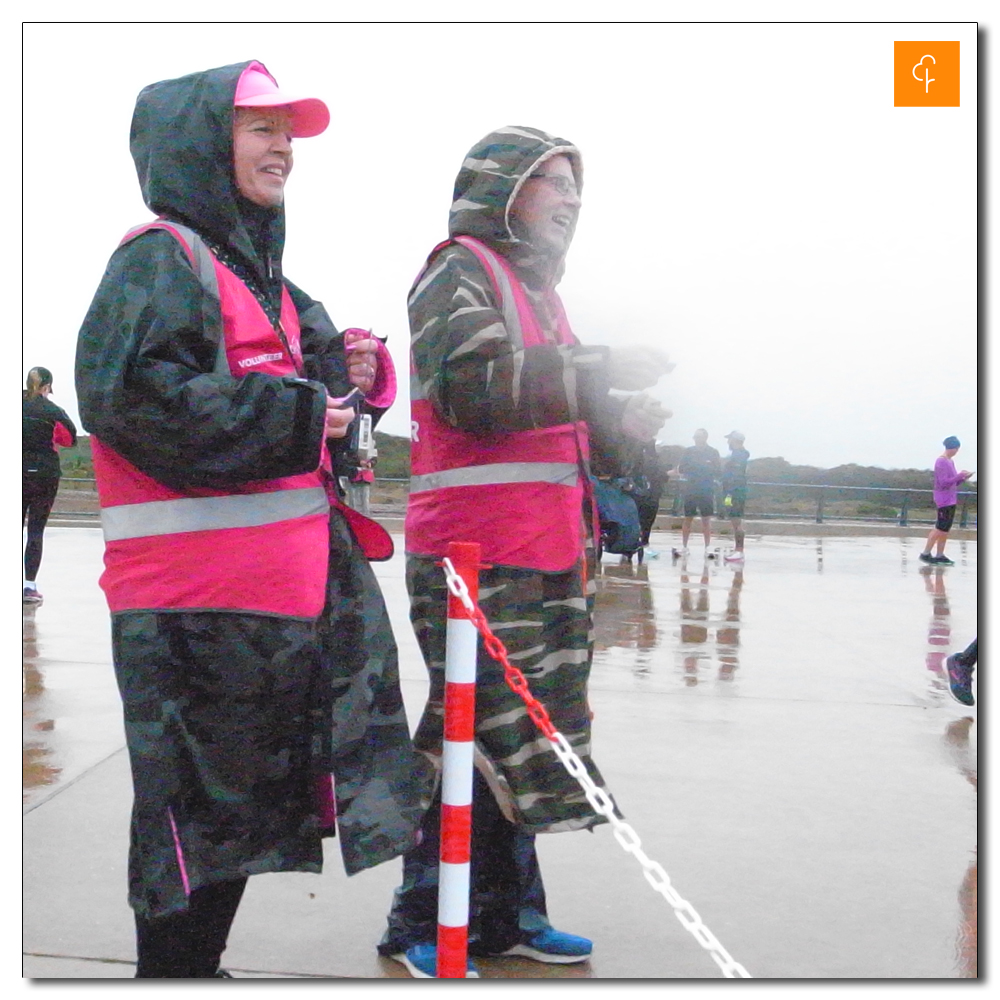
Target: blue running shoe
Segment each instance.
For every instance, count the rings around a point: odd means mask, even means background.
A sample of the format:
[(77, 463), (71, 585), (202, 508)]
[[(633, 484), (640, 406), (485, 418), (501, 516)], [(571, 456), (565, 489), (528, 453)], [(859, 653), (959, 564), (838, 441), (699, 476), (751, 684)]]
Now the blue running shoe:
[(950, 692), (956, 701), (967, 706), (975, 706), (975, 701), (971, 688), (973, 668), (964, 663), (960, 654), (954, 654), (946, 658), (947, 672)]
[(593, 951), (593, 942), (583, 937), (561, 932), (549, 926), (528, 937), (521, 943), (516, 944), (502, 953), (503, 956), (519, 956), (550, 964), (568, 964), (586, 961)]
[[(436, 978), (437, 960), (437, 949), (435, 944), (419, 944), (409, 947), (405, 952), (391, 956), (395, 960), (403, 964), (414, 978)], [(467, 965), (466, 978), (480, 978), (477, 970), (470, 960)]]

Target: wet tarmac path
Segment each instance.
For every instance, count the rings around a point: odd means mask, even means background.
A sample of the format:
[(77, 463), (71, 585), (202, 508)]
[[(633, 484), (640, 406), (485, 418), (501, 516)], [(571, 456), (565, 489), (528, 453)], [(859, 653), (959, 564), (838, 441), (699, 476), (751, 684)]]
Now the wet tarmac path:
[[(960, 707), (948, 694), (942, 660), (968, 643), (977, 633), (977, 544), (949, 542), (952, 568), (927, 567), (918, 561), (919, 538), (750, 537), (745, 568), (705, 557), (697, 539), (687, 560), (670, 558), (676, 536), (661, 532), (652, 538), (661, 555), (633, 567), (607, 555), (601, 568), (591, 700), (595, 715), (594, 756), (648, 856), (664, 865), (677, 889), (738, 962), (763, 979), (955, 979), (977, 975), (977, 709)], [(130, 790), (118, 698), (110, 663), (108, 616), (99, 587), (102, 540), (96, 529), (49, 528), (40, 583), (46, 602), (24, 612), (24, 975), (36, 978), (128, 978), (135, 958), (124, 878)], [(714, 979), (720, 972), (605, 827), (593, 832), (540, 837), (539, 848), (553, 924), (595, 940), (594, 957), (580, 966), (543, 966), (521, 959), (481, 961), (484, 977)], [(396, 861), (347, 880), (333, 847), (323, 875), (264, 875), (251, 880), (224, 961), (237, 977), (405, 978), (402, 967), (373, 953), (400, 870)], [(412, 726), (420, 713), (427, 684), (407, 618), (401, 557), (377, 568), (399, 641), (404, 694)]]

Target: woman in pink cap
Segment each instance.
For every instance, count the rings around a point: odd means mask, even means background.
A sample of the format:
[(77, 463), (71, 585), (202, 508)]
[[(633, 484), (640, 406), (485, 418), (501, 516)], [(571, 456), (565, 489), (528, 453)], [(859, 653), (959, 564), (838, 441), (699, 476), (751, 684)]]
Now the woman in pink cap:
[(292, 165), (292, 139), (320, 135), (330, 120), (323, 101), (284, 94), (262, 64), (250, 61), (154, 84), (139, 94), (130, 140), (145, 203), (158, 218), (129, 232), (112, 257), (80, 332), (76, 383), (83, 423), (90, 433), (106, 543), (104, 588), (111, 612), (115, 670), (123, 701), (134, 788), (128, 898), (135, 912), (139, 978), (224, 978), (219, 962), (248, 874), (322, 870), (322, 838), (339, 831), (344, 865), (351, 874), (397, 855), (414, 844), (421, 765), (413, 753), (399, 688), (396, 649), (382, 599), (367, 559), (390, 557), (393, 543), (381, 528), (342, 505), (331, 470), (331, 453), (345, 447), (358, 408), (378, 417), (393, 401), (396, 379), (385, 346), (362, 331), (337, 332), (324, 308), (283, 277), (284, 190)]

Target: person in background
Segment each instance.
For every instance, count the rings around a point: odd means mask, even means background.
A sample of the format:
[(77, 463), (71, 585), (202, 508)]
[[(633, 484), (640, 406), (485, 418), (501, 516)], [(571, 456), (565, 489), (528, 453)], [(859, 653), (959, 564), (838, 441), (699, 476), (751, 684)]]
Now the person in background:
[[(448, 239), (434, 248), (408, 296), (412, 368), (412, 475), (406, 523), (407, 579), (414, 628), (430, 675), (430, 695), (414, 740), (438, 766), (442, 755), (447, 587), (439, 564), (451, 539), (477, 542), (482, 546), (481, 610), (599, 788), (605, 784), (592, 758), (587, 686), (593, 653), (596, 513), (590, 492), (590, 454), (653, 438), (670, 413), (644, 392), (672, 367), (657, 348), (582, 346), (574, 335), (555, 291), (576, 226), (582, 181), (581, 153), (569, 142), (532, 127), (505, 127), (487, 136), (470, 150), (455, 181)], [(581, 963), (591, 954), (592, 941), (551, 926), (535, 848), (535, 834), (585, 829), (604, 821), (562, 765), (481, 643), (477, 664), (469, 954), (521, 956), (545, 963)], [(418, 979), (435, 976), (440, 791), (424, 816), (422, 844), (407, 855), (379, 952), (400, 962)], [(616, 399), (611, 389), (633, 393)]]
[[(336, 833), (349, 875), (399, 855), (417, 839), (423, 759), (414, 754), (399, 687), (397, 652), (385, 607), (368, 560), (392, 555), (391, 538), (378, 526), (343, 505), (334, 482), (330, 452), (344, 447), (359, 405), (377, 418), (393, 400), (394, 382), (388, 351), (362, 331), (337, 332), (324, 308), (283, 277), (284, 189), (293, 164), (292, 140), (322, 134), (331, 117), (323, 101), (283, 94), (263, 64), (252, 60), (152, 84), (136, 100), (130, 144), (146, 206), (159, 217), (129, 232), (109, 262), (81, 330), (77, 353), (77, 387), (83, 425), (90, 431), (106, 546), (102, 583), (112, 615), (112, 652), (123, 705), (134, 792), (129, 859), (129, 897), (136, 923), (137, 978), (233, 978), (218, 967), (249, 874), (323, 870), (323, 839)], [(342, 405), (352, 386), (364, 393), (365, 402)]]
[[(654, 440), (640, 443), (634, 458), (634, 475), (630, 477), (633, 487), (631, 494), (637, 506), (640, 529), (640, 547), (637, 552), (637, 560), (640, 564), (647, 558), (657, 558), (659, 553), (649, 545), (651, 532), (654, 526), (671, 466), (665, 461), (661, 446)], [(631, 563), (632, 555), (622, 556), (622, 562)]]
[(747, 465), (750, 455), (744, 445), (745, 437), (742, 432), (735, 430), (727, 435), (730, 452), (723, 464), (722, 475), (723, 512), (731, 521), (734, 539), (734, 551), (726, 554), (725, 560), (731, 562), (742, 562), (744, 558), (744, 547), (745, 535), (743, 523), (747, 493)]
[[(957, 472), (953, 460), (961, 446), (959, 439), (954, 436), (948, 436), (943, 443), (945, 451), (937, 458), (934, 468), (934, 500), (937, 510), (937, 516), (935, 525), (928, 534), (924, 551), (918, 556), (922, 562), (946, 565), (954, 565), (953, 561), (943, 553), (953, 522), (957, 504), (957, 494), (959, 485), (969, 479), (975, 473), (968, 471)], [(936, 554), (931, 553), (936, 546)]]
[(371, 513), (371, 487), (375, 480), (373, 465), (373, 459), (358, 459), (357, 464), (349, 472), (347, 477), (347, 501), (352, 508), (367, 516)]
[(947, 672), (950, 692), (957, 701), (966, 706), (975, 706), (975, 699), (971, 689), (973, 673), (978, 661), (978, 636), (969, 645), (964, 651), (950, 655), (946, 660)]
[(714, 514), (714, 496), (716, 484), (721, 475), (721, 459), (718, 451), (707, 444), (708, 432), (702, 428), (695, 431), (693, 437), (694, 445), (684, 450), (674, 474), (682, 481), (683, 516), (682, 523), (682, 554), (687, 554), (689, 537), (695, 516), (700, 516), (706, 555), (708, 557), (711, 540), (711, 519)]
[(24, 554), (23, 604), (40, 605), (44, 599), (35, 584), (42, 558), (44, 530), (58, 490), (61, 469), (57, 448), (72, 447), (76, 442), (76, 428), (67, 413), (50, 400), (53, 378), (49, 369), (38, 366), (28, 372), (22, 404), (22, 527), (27, 520), (27, 537)]

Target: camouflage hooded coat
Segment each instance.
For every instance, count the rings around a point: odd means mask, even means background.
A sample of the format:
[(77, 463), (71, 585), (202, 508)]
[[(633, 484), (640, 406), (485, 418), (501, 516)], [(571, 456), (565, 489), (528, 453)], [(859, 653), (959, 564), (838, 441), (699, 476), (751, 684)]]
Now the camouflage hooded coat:
[[(131, 905), (145, 917), (183, 910), (187, 893), (201, 886), (259, 872), (322, 870), (321, 837), (334, 833), (315, 796), (315, 786), (333, 771), (336, 781), (337, 825), (345, 867), (350, 874), (396, 856), (412, 844), (418, 816), (416, 777), (426, 765), (413, 751), (399, 689), (396, 648), (377, 582), (347, 523), (334, 509), (330, 522), (330, 557), (326, 607), (318, 620), (229, 612), (131, 611), (113, 615), (113, 649), (135, 790), (129, 872)], [(150, 230), (114, 252), (81, 330), (77, 355), (77, 386), (83, 425), (143, 472), (176, 489), (219, 487), (304, 473), (318, 467), (324, 431), (325, 396), (348, 391), (343, 342), (323, 307), (281, 277), (284, 209), (261, 209), (237, 194), (233, 170), (233, 98), (245, 62), (152, 85), (138, 97), (130, 142), (145, 202), (153, 212), (193, 228), (251, 291), (274, 323), (284, 282), (299, 313), (306, 379), (251, 373), (240, 379), (212, 373), (220, 324), (217, 300), (208, 299), (179, 242), (162, 230)]]
[[(409, 295), (413, 374), (423, 395), (445, 421), (462, 430), (485, 437), (586, 420), (593, 450), (609, 455), (619, 448), (623, 402), (609, 396), (607, 348), (549, 343), (518, 348), (509, 338), (492, 285), (472, 251), (449, 242), (432, 253)], [(525, 674), (532, 689), (600, 785), (600, 775), (590, 758), (590, 726), (586, 689), (592, 655), (593, 545), (582, 564), (569, 573), (548, 573), (500, 566), (480, 573), (481, 604), (491, 624)], [(579, 189), (583, 178), (579, 152), (571, 143), (533, 128), (508, 127), (492, 133), (470, 150), (456, 179), (448, 235), (471, 235), (506, 258), (521, 281), (543, 330), (553, 335), (556, 310), (550, 293), (562, 270), (562, 261), (545, 257), (512, 230), (511, 207), (524, 180), (551, 156), (569, 156)], [(509, 819), (534, 832), (576, 829), (599, 821), (576, 782), (569, 777), (515, 695), (507, 689), (501, 669), (481, 650), (478, 662), (476, 717), (477, 761)], [(443, 578), (431, 559), (410, 555), (406, 561), (412, 620), (430, 673), (431, 693), (414, 741), (433, 759), (441, 752), (445, 599)], [(512, 519), (531, 519), (532, 511), (510, 509)], [(586, 525), (590, 523), (589, 511), (580, 511)]]

